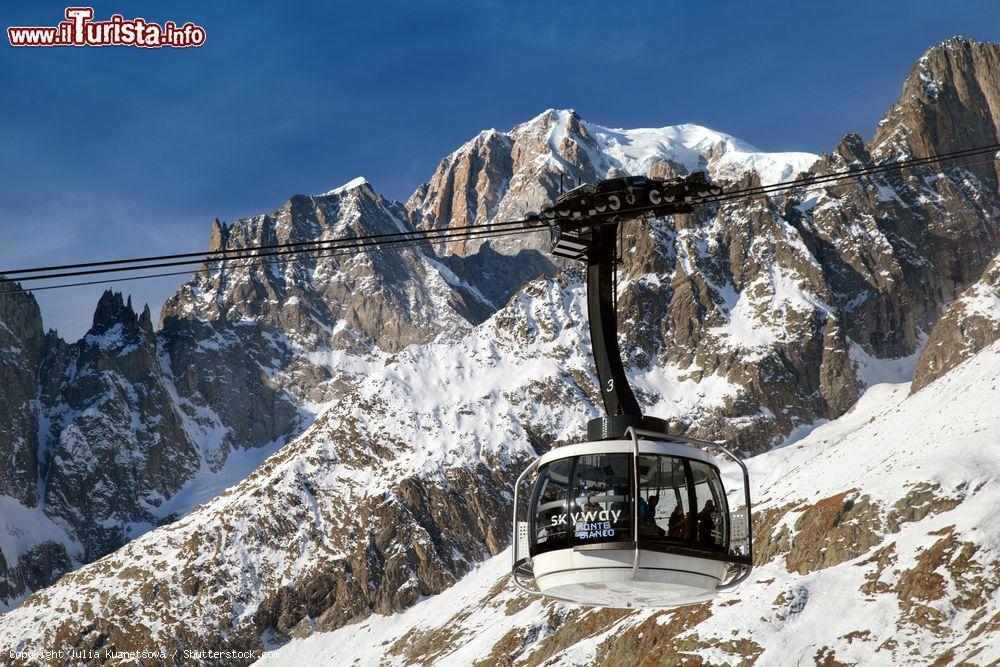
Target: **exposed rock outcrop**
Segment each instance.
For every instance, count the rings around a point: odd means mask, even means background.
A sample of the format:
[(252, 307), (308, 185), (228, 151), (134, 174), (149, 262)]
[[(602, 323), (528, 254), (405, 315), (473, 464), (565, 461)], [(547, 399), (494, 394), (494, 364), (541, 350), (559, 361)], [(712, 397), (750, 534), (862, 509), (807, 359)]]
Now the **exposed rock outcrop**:
[(933, 328), (917, 364), (911, 391), (918, 391), (963, 361), (1000, 338), (1000, 254), (988, 266), (981, 279), (969, 288), (947, 308)]
[(0, 405), (0, 494), (14, 498), (27, 507), (37, 506), (38, 450), (38, 421), (39, 417), (37, 371), (45, 350), (45, 340), (40, 312), (34, 298), (21, 290), (19, 286), (5, 283), (5, 291), (11, 292), (0, 297)]
[(99, 301), (90, 330), (81, 340), (49, 356), (41, 366), (41, 396), (50, 419), (44, 435), (49, 453), (45, 474), (45, 513), (71, 527), (82, 544), (84, 561), (90, 561), (112, 550), (131, 537), (132, 524), (159, 524), (155, 509), (174, 494), (200, 469), (198, 446), (191, 440), (171, 395), (172, 387), (161, 367), (148, 306), (140, 314), (119, 294), (108, 290)]

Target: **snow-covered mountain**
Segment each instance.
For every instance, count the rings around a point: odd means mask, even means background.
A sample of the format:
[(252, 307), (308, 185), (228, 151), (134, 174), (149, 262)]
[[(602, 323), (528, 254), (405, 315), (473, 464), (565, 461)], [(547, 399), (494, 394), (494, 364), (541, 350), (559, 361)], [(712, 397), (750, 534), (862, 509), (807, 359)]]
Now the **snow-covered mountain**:
[[(5, 379), (0, 410), (0, 450), (11, 463), (0, 475), (0, 548), (0, 604), (9, 605), (75, 567), (109, 553), (133, 537), (178, 518), (241, 479), (289, 439), (303, 430), (373, 359), (440, 335), (460, 336), (504, 304), (524, 282), (553, 270), (548, 260), (532, 250), (505, 257), (486, 247), (473, 258), (438, 257), (428, 248), (408, 248), (396, 252), (310, 258), (292, 263), (266, 263), (198, 274), (164, 305), (159, 331), (154, 331), (148, 308), (139, 315), (120, 294), (106, 291), (97, 307), (91, 329), (80, 341), (68, 345), (52, 332), (44, 334), (36, 302), (27, 293), (3, 300), (0, 321), (5, 336), (0, 348), (0, 376)], [(212, 247), (219, 249), (410, 229), (402, 206), (376, 195), (365, 182), (359, 180), (321, 196), (293, 196), (275, 213), (213, 226)]]
[[(484, 131), (442, 160), (431, 179), (417, 189), (406, 205), (414, 225), (424, 229), (481, 225), (520, 218), (549, 204), (559, 192), (561, 174), (566, 189), (575, 184), (600, 180), (613, 170), (622, 174), (645, 174), (661, 178), (703, 170), (716, 180), (734, 181), (753, 171), (764, 185), (790, 179), (803, 172), (820, 158), (810, 153), (765, 153), (736, 138), (701, 126), (688, 124), (660, 128), (612, 129), (583, 120), (575, 111), (550, 109), (505, 133), (493, 129)], [(459, 239), (439, 242), (439, 249), (464, 254), (476, 250), (484, 241)], [(500, 248), (517, 249), (525, 247), (546, 248), (547, 239), (521, 238), (495, 241)]]
[[(506, 548), (512, 475), (538, 452), (578, 438), (597, 406), (578, 268), (554, 265), (527, 242), (418, 247), (215, 270), (191, 279), (165, 306), (158, 330), (119, 295), (105, 294), (89, 335), (72, 346), (42, 331), (36, 305), (28, 294), (0, 303), (1, 456), (12, 465), (1, 473), (0, 596), (10, 605), (43, 586), (0, 620), (0, 646), (113, 646), (120, 649), (261, 647), (409, 608), (424, 596), (440, 594), (482, 560)], [(958, 163), (789, 193), (780, 198), (738, 202), (626, 228), (619, 300), (629, 374), (648, 413), (668, 418), (675, 431), (728, 440), (745, 455), (763, 453), (845, 413), (874, 383), (928, 368), (928, 382), (992, 342), (988, 330), (940, 364), (920, 348), (927, 339), (941, 349), (973, 323), (957, 305), (953, 333), (935, 326), (944, 308), (991, 283), (989, 263), (1000, 250), (1000, 198), (995, 165)], [(803, 168), (817, 174), (855, 164), (996, 142), (1000, 117), (981, 101), (1000, 99), (1000, 45), (951, 40), (929, 51), (904, 83), (904, 93), (868, 144), (851, 134), (826, 156), (761, 155), (732, 137), (689, 126), (651, 130), (607, 130), (568, 112), (547, 112), (507, 133), (485, 132), (448, 157), (405, 206), (382, 197), (363, 179), (317, 196), (295, 195), (274, 213), (213, 225), (213, 250), (506, 219), (553, 196), (560, 171), (590, 181), (611, 168), (664, 175), (704, 167), (727, 186), (739, 187)], [(761, 555), (786, 548), (767, 520), (780, 509), (763, 502)], [(820, 531), (799, 546), (836, 552), (840, 533)], [(814, 498), (817, 489), (787, 490), (786, 499)]]
[(910, 397), (907, 384), (882, 384), (869, 389), (848, 414), (818, 428), (798, 443), (749, 459), (757, 513), (757, 568), (745, 584), (712, 602), (663, 612), (630, 612), (582, 608), (525, 596), (509, 582), (510, 550), (482, 563), (446, 592), (419, 602), (404, 613), (370, 617), (362, 623), (292, 641), (257, 664), (461, 665), (478, 664), (617, 665), (627, 659), (638, 664), (861, 664), (865, 665), (996, 664), (1000, 659), (1000, 412), (1000, 343), (995, 343)]

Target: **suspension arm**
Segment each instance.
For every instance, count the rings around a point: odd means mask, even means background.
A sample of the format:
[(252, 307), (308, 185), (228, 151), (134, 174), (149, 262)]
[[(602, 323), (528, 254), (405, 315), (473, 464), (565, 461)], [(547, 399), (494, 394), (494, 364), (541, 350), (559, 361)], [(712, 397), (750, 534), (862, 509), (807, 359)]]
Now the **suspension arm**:
[(628, 381), (623, 365), (617, 335), (617, 317), (615, 302), (613, 273), (615, 269), (616, 241), (619, 222), (595, 226), (592, 232), (592, 241), (587, 260), (587, 304), (592, 347), (604, 405), (608, 416), (630, 415), (640, 417), (642, 412)]

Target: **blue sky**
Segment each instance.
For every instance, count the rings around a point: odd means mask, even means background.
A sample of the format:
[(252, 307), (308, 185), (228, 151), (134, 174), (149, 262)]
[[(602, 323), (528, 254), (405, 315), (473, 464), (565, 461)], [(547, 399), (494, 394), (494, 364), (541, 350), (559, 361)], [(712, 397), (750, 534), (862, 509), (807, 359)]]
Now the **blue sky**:
[[(207, 28), (207, 42), (201, 49), (12, 49), (4, 39), (0, 55), (0, 269), (198, 249), (207, 246), (210, 221), (273, 211), (291, 194), (322, 192), (362, 174), (385, 195), (403, 200), (432, 173), (439, 159), (483, 128), (507, 129), (550, 107), (573, 107), (586, 119), (614, 127), (659, 126), (689, 122), (731, 133), (765, 150), (827, 151), (848, 130), (869, 138), (877, 120), (898, 95), (903, 78), (926, 47), (957, 34), (985, 41), (1000, 35), (1000, 5), (994, 0), (855, 2), (682, 3), (678, 2), (433, 2), (141, 2), (93, 2), (98, 20), (116, 12), (157, 22), (190, 20)], [(102, 286), (38, 292), (46, 324), (73, 340), (86, 330)], [(67, 5), (38, 1), (4, 3), (4, 25), (55, 25)], [(182, 278), (120, 284), (139, 303), (149, 301), (155, 312)]]

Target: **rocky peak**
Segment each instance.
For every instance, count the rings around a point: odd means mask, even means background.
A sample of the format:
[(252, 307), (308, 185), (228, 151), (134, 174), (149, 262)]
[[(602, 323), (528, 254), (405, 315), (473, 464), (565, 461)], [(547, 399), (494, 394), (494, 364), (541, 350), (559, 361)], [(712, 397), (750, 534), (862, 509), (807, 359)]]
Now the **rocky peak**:
[(852, 132), (844, 135), (833, 152), (831, 156), (824, 156), (829, 161), (833, 163), (838, 170), (852, 165), (857, 166), (856, 163), (866, 166), (871, 164), (872, 160), (871, 155), (866, 144), (861, 136)]
[[(442, 161), (432, 178), (420, 187), (406, 203), (412, 225), (426, 230), (517, 219), (546, 206), (560, 193), (560, 176), (566, 189), (582, 183), (599, 181), (613, 171), (623, 175), (646, 175), (668, 177), (705, 169), (718, 179), (739, 180), (748, 170), (757, 171), (766, 184), (792, 177), (814, 162), (817, 156), (804, 153), (766, 154), (731, 136), (691, 124), (629, 130), (607, 128), (584, 120), (576, 111), (550, 109), (504, 133), (493, 130), (479, 135)], [(500, 239), (493, 245), (503, 252), (511, 253), (525, 247), (545, 249), (548, 241), (539, 238)], [(474, 252), (483, 241), (461, 238), (437, 245), (438, 252), (462, 254)]]
[(104, 292), (100, 298), (96, 307), (91, 331), (95, 333), (103, 333), (114, 325), (129, 322), (133, 322), (138, 318), (133, 309), (130, 295), (126, 303), (123, 294), (109, 289)]
[[(929, 155), (997, 143), (1000, 124), (1000, 43), (982, 43), (956, 37), (931, 48), (917, 61), (904, 83), (901, 97), (880, 123), (872, 142), (872, 152), (879, 161), (902, 155), (913, 156)], [(996, 190), (996, 166), (987, 164), (967, 167), (977, 176), (988, 181), (992, 188)], [(960, 124), (953, 121), (958, 117), (964, 119)]]
[[(999, 204), (996, 165), (987, 156), (854, 179), (789, 195), (795, 202), (783, 214), (804, 233), (804, 241), (821, 265), (836, 301), (844, 311), (849, 337), (875, 357), (903, 357), (913, 354), (939, 317), (942, 309), (978, 278), (1000, 246), (1000, 228), (995, 213)], [(995, 143), (999, 117), (991, 100), (1000, 97), (1000, 44), (982, 44), (956, 38), (929, 50), (915, 65), (899, 99), (880, 122), (872, 140), (865, 145), (857, 134), (845, 135), (835, 150), (810, 168), (813, 173), (821, 174), (851, 166), (915, 157)]]
[(5, 282), (0, 274), (0, 290), (7, 293), (0, 295), (0, 356), (7, 350), (8, 357), (15, 353), (28, 355), (31, 359), (36, 360), (41, 351), (44, 341), (41, 312), (33, 295), (23, 290), (19, 283)]
[(138, 320), (138, 325), (140, 329), (146, 336), (149, 340), (153, 339), (154, 332), (153, 327), (151, 313), (148, 303), (145, 304), (142, 312)]
[[(173, 379), (197, 428), (217, 441), (209, 457), (211, 467), (222, 465), (232, 449), (251, 449), (286, 438), (310, 422), (315, 411), (341, 393), (351, 373), (332, 360), (350, 357), (362, 367), (371, 360), (441, 336), (458, 337), (494, 313), (526, 282), (551, 270), (551, 264), (535, 252), (512, 257), (488, 251), (459, 261), (437, 256), (429, 246), (388, 246), (264, 259), (254, 264), (237, 262), (194, 276), (164, 305), (159, 339)], [(227, 251), (283, 242), (299, 243), (339, 238), (413, 231), (403, 205), (381, 196), (362, 178), (319, 195), (293, 195), (275, 212), (216, 225), (219, 242)], [(482, 144), (492, 142), (484, 133)]]
[(75, 344), (50, 343), (38, 370), (37, 398), (46, 413), (36, 426), (40, 439), (39, 488), (44, 492), (45, 514), (65, 528), (62, 549), (72, 548), (72, 558), (87, 562), (127, 542), (136, 526), (152, 527), (167, 517), (157, 509), (174, 493), (202, 466), (197, 445), (193, 442), (174, 396), (171, 378), (165, 375), (158, 356), (157, 342), (148, 305), (137, 314), (130, 298), (108, 289), (99, 300), (89, 332)]
[[(163, 327), (173, 330), (183, 322), (258, 322), (266, 328), (276, 328), (297, 344), (312, 348), (329, 344), (332, 332), (340, 332), (335, 345), (363, 351), (375, 344), (393, 349), (434, 336), (447, 324), (460, 324), (476, 301), (474, 290), (449, 282), (446, 277), (429, 278), (438, 271), (423, 248), (389, 246), (266, 259), (251, 265), (245, 262), (197, 276), (165, 304), (162, 315)], [(272, 214), (236, 220), (223, 234), (227, 251), (278, 243), (307, 243), (329, 239), (398, 233), (412, 230), (402, 205), (378, 195), (365, 180), (359, 179), (320, 195), (294, 195)]]
[(216, 217), (211, 224), (209, 251), (212, 252), (226, 249), (228, 241), (228, 235), (229, 229), (226, 223), (222, 222)]
[(148, 347), (155, 346), (155, 340), (148, 303), (140, 314), (135, 313), (130, 295), (126, 299), (122, 294), (109, 289), (103, 293), (96, 307), (91, 328), (83, 339), (83, 343), (97, 346), (104, 350), (134, 346)]
[[(238, 220), (229, 225), (215, 221), (212, 226), (212, 250), (241, 250), (252, 246), (309, 242), (342, 237), (392, 233), (409, 230), (407, 217), (401, 204), (387, 199), (376, 193), (365, 179), (355, 179), (347, 184), (318, 195), (297, 194), (290, 197), (274, 212)], [(278, 257), (267, 261), (275, 266), (286, 262)]]

